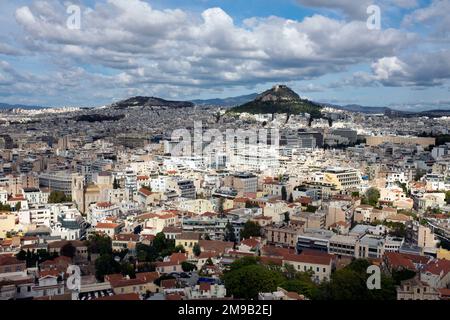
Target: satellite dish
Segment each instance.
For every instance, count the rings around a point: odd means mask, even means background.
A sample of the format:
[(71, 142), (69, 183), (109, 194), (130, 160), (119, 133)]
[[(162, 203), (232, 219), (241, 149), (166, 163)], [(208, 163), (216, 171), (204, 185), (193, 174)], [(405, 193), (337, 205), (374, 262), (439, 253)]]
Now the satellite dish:
[(120, 257), (119, 256), (115, 256), (114, 259), (116, 262), (120, 262)]

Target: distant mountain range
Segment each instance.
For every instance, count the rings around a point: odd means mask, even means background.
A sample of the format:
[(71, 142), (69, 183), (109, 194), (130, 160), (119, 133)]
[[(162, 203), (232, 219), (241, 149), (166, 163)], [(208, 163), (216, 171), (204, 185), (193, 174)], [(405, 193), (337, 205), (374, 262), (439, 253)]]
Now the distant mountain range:
[[(278, 112), (287, 111), (294, 113), (301, 112), (307, 112), (306, 109), (315, 112), (322, 107), (330, 107), (346, 111), (370, 114), (383, 114), (392, 117), (411, 117), (424, 116), (433, 117), (450, 116), (450, 109), (441, 109), (420, 111), (416, 112), (410, 111), (403, 111), (386, 107), (377, 107), (365, 106), (354, 104), (344, 105), (340, 105), (310, 101), (302, 98), (288, 87), (279, 85), (261, 94), (255, 93), (235, 97), (208, 99), (200, 99), (188, 101), (173, 101), (155, 97), (150, 97), (138, 96), (119, 101), (109, 106), (116, 109), (124, 109), (135, 106), (142, 106), (146, 107), (157, 106), (163, 106), (173, 108), (179, 108), (192, 107), (196, 105), (203, 106), (214, 106), (228, 108), (237, 112), (245, 112), (240, 110), (247, 110), (247, 112), (252, 112), (264, 113), (272, 110), (270, 106), (270, 99), (281, 99), (278, 104)], [(15, 109), (34, 110), (45, 109), (49, 107), (18, 104), (14, 104), (0, 103), (0, 110), (10, 110)], [(278, 86), (278, 93), (273, 90)]]
[(44, 109), (47, 107), (38, 106), (34, 106), (18, 104), (13, 104), (15, 105), (4, 103), (0, 103), (0, 110), (15, 109), (22, 109), (31, 110), (40, 109)]
[(241, 113), (245, 112), (253, 114), (266, 113), (284, 113), (291, 114), (309, 113), (314, 118), (321, 118), (322, 116), (321, 112), (322, 106), (318, 104), (308, 100), (300, 98), (300, 96), (287, 86), (283, 85), (277, 85), (259, 95), (253, 100), (236, 107), (231, 108), (228, 112), (231, 113)]
[(214, 99), (198, 100), (192, 100), (191, 102), (195, 103), (196, 105), (209, 106), (230, 107), (232, 107), (244, 104), (253, 100), (260, 94), (257, 93), (253, 93), (251, 94), (234, 97), (224, 98), (223, 99), (219, 98)]
[(390, 109), (386, 107), (375, 107), (365, 106), (354, 104), (345, 105), (343, 106), (334, 104), (322, 103), (320, 104), (324, 106), (346, 111), (363, 113), (372, 114), (383, 114)]

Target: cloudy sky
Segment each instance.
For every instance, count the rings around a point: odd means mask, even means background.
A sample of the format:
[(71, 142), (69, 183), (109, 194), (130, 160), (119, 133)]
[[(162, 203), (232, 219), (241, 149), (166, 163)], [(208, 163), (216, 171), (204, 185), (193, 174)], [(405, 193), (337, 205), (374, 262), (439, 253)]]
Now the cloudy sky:
[[(178, 0), (0, 0), (0, 102), (55, 106), (74, 105), (91, 106), (107, 104), (134, 95), (151, 95), (171, 99), (226, 97), (261, 91), (277, 83), (287, 84), (304, 97), (323, 102), (394, 107), (400, 109), (450, 108), (450, 0)], [(372, 4), (380, 8), (380, 29), (369, 27), (367, 21), (374, 22), (367, 10)], [(72, 4), (80, 7), (80, 25), (77, 29), (77, 19), (67, 10)]]

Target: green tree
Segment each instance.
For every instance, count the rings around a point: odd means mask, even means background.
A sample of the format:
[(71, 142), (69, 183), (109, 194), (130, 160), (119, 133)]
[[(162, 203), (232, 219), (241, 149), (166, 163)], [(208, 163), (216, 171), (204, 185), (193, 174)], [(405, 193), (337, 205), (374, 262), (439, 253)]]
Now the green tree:
[(380, 193), (378, 189), (373, 187), (367, 190), (365, 194), (365, 198), (367, 202), (367, 204), (374, 206), (376, 206), (378, 203), (380, 197)]
[(398, 270), (393, 270), (392, 273), (392, 278), (395, 284), (396, 285), (400, 285), (401, 281), (407, 280), (415, 277), (416, 273), (416, 272), (411, 270), (405, 269), (402, 269)]
[(9, 205), (0, 203), (0, 212), (2, 211), (7, 212), (11, 212), (12, 210), (11, 206)]
[(262, 265), (256, 264), (252, 264), (226, 272), (223, 276), (223, 280), (228, 293), (235, 298), (242, 299), (256, 299), (259, 292), (272, 292), (276, 290), (279, 285), (283, 283), (284, 279), (280, 273), (269, 269)]
[(236, 238), (232, 224), (228, 221), (225, 228), (224, 239), (225, 241), (236, 242)]
[(26, 250), (25, 252), (22, 248), (19, 252), (20, 253), (17, 253), (16, 257), (17, 259), (22, 261), (25, 260), (26, 260), (27, 255)]
[(201, 252), (201, 249), (199, 244), (197, 243), (195, 243), (193, 247), (193, 252), (196, 257), (200, 256)]
[(115, 260), (111, 254), (102, 254), (95, 262), (95, 273), (97, 280), (102, 281), (104, 281), (104, 276), (110, 274), (121, 273), (122, 269), (121, 265), (116, 261)]
[(161, 258), (169, 255), (175, 252), (175, 241), (171, 239), (166, 239), (165, 234), (161, 232), (157, 234), (156, 234), (155, 238), (154, 238), (152, 246), (155, 248)]
[(415, 181), (419, 181), (426, 173), (426, 171), (422, 169), (417, 169), (414, 179)]
[(64, 192), (58, 191), (52, 191), (49, 196), (48, 201), (48, 203), (54, 204), (57, 203), (61, 203), (70, 202), (67, 200), (69, 200), (66, 196)]
[(182, 270), (185, 272), (189, 272), (193, 271), (197, 269), (196, 265), (193, 264), (185, 261), (183, 263), (182, 261), (181, 267), (182, 265)]
[(287, 225), (290, 221), (290, 216), (289, 212), (285, 212), (284, 215), (284, 221)]
[(287, 191), (285, 186), (282, 186), (281, 190), (281, 194), (282, 200), (286, 201), (287, 199)]
[(231, 263), (230, 268), (230, 270), (236, 270), (246, 266), (252, 265), (256, 265), (258, 264), (260, 260), (259, 257), (253, 256), (248, 256), (238, 259)]
[(135, 271), (133, 264), (126, 262), (122, 262), (120, 265), (120, 273), (124, 276), (128, 276), (131, 278), (136, 278)]
[(305, 212), (309, 212), (314, 213), (317, 211), (318, 207), (312, 205), (308, 205), (306, 209), (305, 208)]
[(219, 215), (223, 216), (224, 212), (224, 198), (219, 198), (218, 201), (218, 211)]
[(136, 245), (136, 252), (137, 260), (141, 262), (152, 262), (156, 261), (159, 255), (156, 249), (152, 246), (147, 245), (140, 243)]
[(293, 195), (291, 192), (288, 200), (289, 203), (293, 203), (294, 202)]
[(92, 234), (87, 242), (88, 252), (91, 254), (111, 254), (112, 252), (112, 242), (110, 237), (101, 234), (95, 233), (96, 234)]
[(61, 246), (60, 255), (63, 256), (68, 257), (72, 259), (74, 258), (76, 253), (76, 249), (71, 242), (69, 242), (62, 247)]
[(290, 269), (290, 276), (286, 276), (287, 280), (286, 278), (285, 282), (280, 286), (284, 289), (288, 291), (292, 291), (305, 296), (310, 299), (316, 299), (319, 294), (319, 288), (317, 284), (312, 281), (311, 274), (310, 272), (297, 272), (292, 265)]
[(347, 266), (342, 269), (335, 271), (332, 275), (330, 281), (322, 284), (319, 289), (318, 298), (320, 299), (333, 300), (396, 300), (396, 291), (394, 281), (388, 276), (381, 274), (381, 289), (369, 290), (367, 286), (367, 280), (370, 275), (367, 272), (367, 268), (371, 265), (369, 261), (364, 259), (356, 259)]
[(445, 196), (445, 200), (447, 204), (450, 204), (450, 190), (448, 191), (446, 191)]
[(156, 235), (153, 241), (153, 246), (159, 253), (165, 249), (167, 248), (167, 240), (164, 233), (161, 232), (157, 234)]
[(256, 223), (252, 221), (248, 220), (244, 225), (244, 227), (241, 232), (241, 239), (247, 239), (251, 237), (257, 237), (261, 236), (261, 227)]
[(174, 252), (179, 253), (185, 253), (186, 251), (183, 245), (179, 244), (181, 245), (179, 245), (174, 248)]
[(20, 201), (16, 203), (15, 207), (15, 211), (20, 211), (21, 209), (21, 202)]

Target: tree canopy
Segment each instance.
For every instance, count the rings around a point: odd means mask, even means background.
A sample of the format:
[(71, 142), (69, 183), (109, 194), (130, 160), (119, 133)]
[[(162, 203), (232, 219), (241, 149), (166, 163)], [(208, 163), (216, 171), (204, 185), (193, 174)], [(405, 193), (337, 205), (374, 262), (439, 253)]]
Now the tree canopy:
[(244, 227), (240, 233), (241, 239), (247, 239), (251, 237), (257, 237), (261, 236), (261, 227), (256, 223), (252, 221), (248, 220), (244, 225)]
[(49, 196), (48, 201), (48, 203), (53, 204), (58, 203), (62, 203), (71, 202), (71, 198), (65, 195), (65, 193), (61, 191), (52, 191)]
[(376, 188), (372, 187), (367, 190), (362, 200), (361, 199), (362, 204), (366, 204), (370, 205), (375, 206), (377, 205), (380, 197), (380, 191)]

